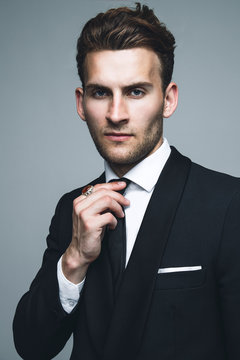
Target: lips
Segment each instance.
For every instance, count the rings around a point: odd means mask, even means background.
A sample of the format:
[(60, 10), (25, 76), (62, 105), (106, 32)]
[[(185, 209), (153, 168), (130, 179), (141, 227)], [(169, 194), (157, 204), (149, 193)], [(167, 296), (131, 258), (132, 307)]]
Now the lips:
[(109, 132), (110, 133), (105, 133), (105, 137), (106, 136), (108, 140), (117, 142), (121, 142), (129, 140), (133, 135), (125, 133)]

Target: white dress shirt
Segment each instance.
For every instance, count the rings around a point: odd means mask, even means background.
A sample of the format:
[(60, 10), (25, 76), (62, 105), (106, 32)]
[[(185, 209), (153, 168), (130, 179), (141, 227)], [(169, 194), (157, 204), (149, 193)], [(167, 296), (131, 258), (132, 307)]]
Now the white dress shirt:
[[(147, 207), (157, 181), (166, 162), (170, 154), (171, 150), (167, 140), (164, 138), (162, 145), (152, 154), (144, 159), (123, 176), (131, 181), (124, 194), (125, 197), (130, 201), (130, 205), (125, 208), (126, 234), (126, 266), (128, 262), (141, 224)], [(74, 284), (67, 280), (62, 272), (61, 257), (57, 266), (57, 272), (59, 287), (59, 294), (61, 303), (65, 311), (70, 313), (78, 302), (84, 282), (84, 280), (78, 284)], [(105, 169), (106, 183), (113, 179), (118, 179), (118, 178), (106, 161), (105, 164)]]

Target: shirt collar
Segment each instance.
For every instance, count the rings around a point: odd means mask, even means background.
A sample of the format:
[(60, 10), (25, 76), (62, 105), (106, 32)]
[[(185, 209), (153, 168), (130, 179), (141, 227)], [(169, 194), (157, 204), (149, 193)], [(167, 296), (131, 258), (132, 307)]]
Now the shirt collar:
[[(138, 185), (148, 192), (152, 191), (170, 154), (171, 153), (171, 149), (168, 142), (165, 137), (161, 146), (152, 154), (144, 159), (124, 175), (125, 177)], [(117, 179), (119, 178), (113, 171), (109, 165), (106, 161), (104, 161), (106, 180), (108, 182), (113, 179)]]

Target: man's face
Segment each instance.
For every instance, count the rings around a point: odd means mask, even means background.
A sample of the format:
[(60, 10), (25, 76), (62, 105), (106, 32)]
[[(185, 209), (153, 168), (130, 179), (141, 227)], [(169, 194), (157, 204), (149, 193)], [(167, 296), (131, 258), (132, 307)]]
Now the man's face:
[(113, 169), (124, 168), (125, 172), (157, 149), (162, 144), (162, 127), (165, 97), (162, 90), (162, 84), (160, 76), (161, 67), (159, 59), (153, 51), (143, 48), (136, 48), (124, 50), (106, 50), (88, 53), (85, 63), (85, 90), (78, 88), (76, 92), (78, 112), (82, 119), (86, 121), (92, 137), (97, 148), (102, 157), (109, 162)]

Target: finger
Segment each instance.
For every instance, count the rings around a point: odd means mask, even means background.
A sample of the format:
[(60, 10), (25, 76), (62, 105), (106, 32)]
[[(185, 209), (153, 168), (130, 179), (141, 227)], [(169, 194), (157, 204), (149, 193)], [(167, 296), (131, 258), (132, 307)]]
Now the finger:
[(118, 192), (111, 190), (103, 188), (101, 188), (99, 189), (86, 199), (87, 200), (86, 203), (90, 203), (102, 198), (109, 197), (109, 196), (119, 203), (119, 204), (123, 206), (127, 206), (130, 204), (129, 200), (124, 197), (123, 195)]
[(117, 220), (115, 216), (112, 213), (108, 212), (99, 216), (95, 222), (95, 223), (98, 227), (103, 228), (107, 226), (112, 230), (117, 226)]
[(96, 184), (93, 188), (92, 193), (86, 196), (87, 195), (82, 194), (73, 201), (76, 203), (76, 204), (81, 201), (84, 200), (95, 192), (100, 190), (103, 189), (115, 191), (118, 191), (124, 189), (126, 186), (126, 182), (122, 181), (115, 181), (117, 182), (106, 183)]
[(81, 218), (85, 218), (86, 220), (91, 217), (94, 216), (102, 214), (106, 212), (112, 212), (115, 216), (120, 218), (124, 217), (124, 212), (122, 206), (119, 204), (120, 203), (110, 196), (107, 195), (103, 197), (99, 199), (98, 199), (92, 203), (87, 207), (85, 207), (79, 210), (78, 214)]
[(124, 189), (126, 186), (126, 182), (124, 181), (115, 181), (113, 182), (97, 184), (95, 185), (93, 190), (96, 191), (100, 189), (105, 189), (109, 190), (118, 191)]
[(129, 200), (119, 193), (115, 191), (107, 190), (103, 188), (102, 188), (97, 191), (86, 197), (85, 197), (84, 201), (80, 198), (75, 199), (73, 203), (73, 206), (75, 210), (75, 212), (78, 212), (85, 208), (86, 208), (92, 205), (97, 201), (100, 200), (104, 202), (105, 201), (109, 201), (109, 197), (117, 202), (122, 206), (129, 206), (130, 203)]

